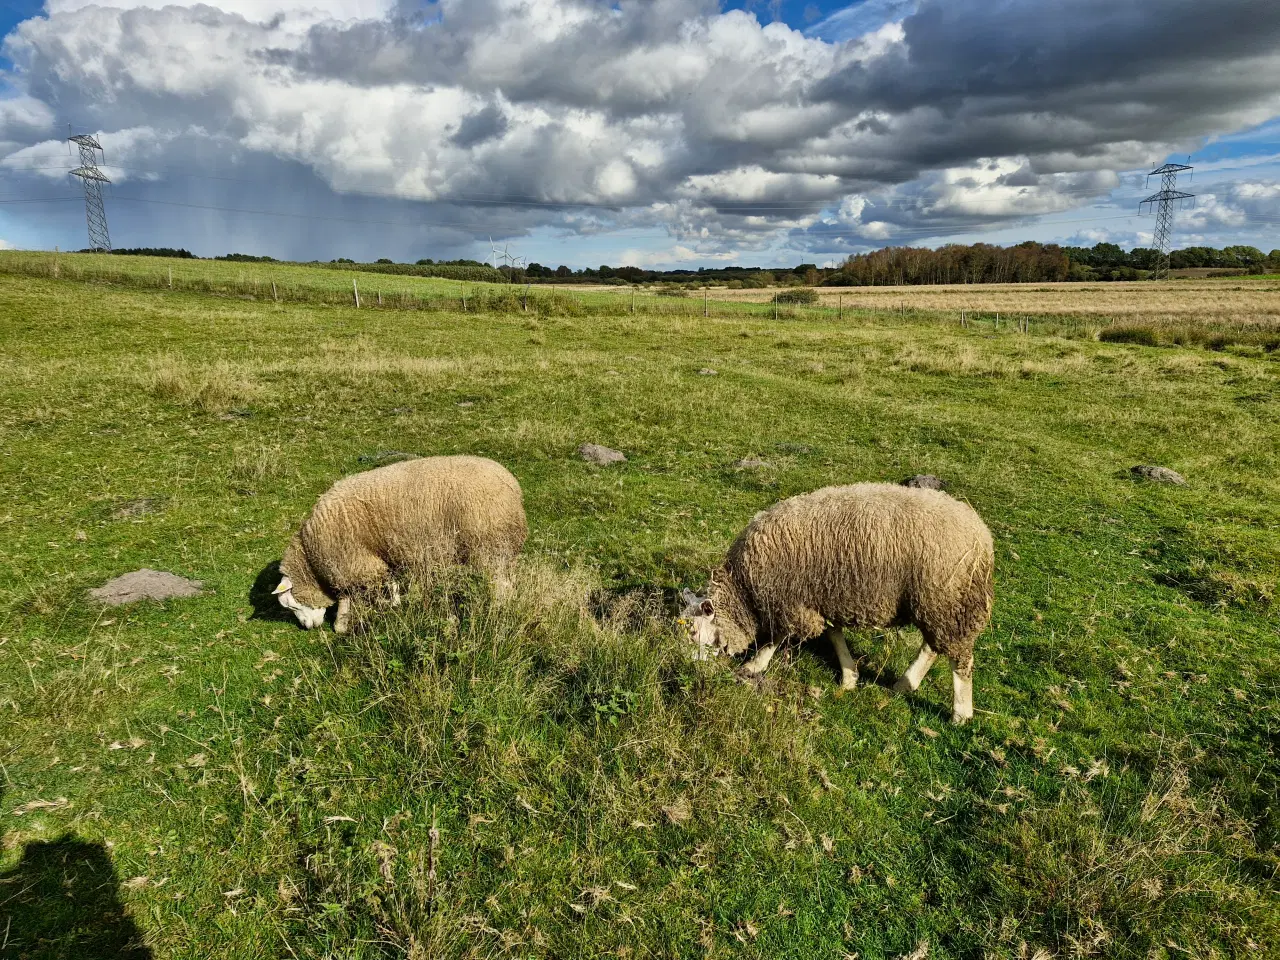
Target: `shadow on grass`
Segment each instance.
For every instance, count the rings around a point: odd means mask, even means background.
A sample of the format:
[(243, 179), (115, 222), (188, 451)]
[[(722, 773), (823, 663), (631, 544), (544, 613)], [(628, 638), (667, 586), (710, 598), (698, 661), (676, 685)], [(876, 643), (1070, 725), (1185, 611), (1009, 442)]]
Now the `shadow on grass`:
[(280, 604), (273, 592), (281, 578), (279, 560), (270, 563), (259, 572), (250, 589), (248, 598), (253, 610), (252, 619), (296, 623), (294, 616)]
[(140, 931), (125, 911), (119, 896), (118, 881), (113, 863), (103, 845), (68, 836), (54, 841), (29, 842), (18, 865), (0, 875), (0, 928), (4, 929), (3, 956), (92, 960), (150, 960), (153, 952), (143, 944)]

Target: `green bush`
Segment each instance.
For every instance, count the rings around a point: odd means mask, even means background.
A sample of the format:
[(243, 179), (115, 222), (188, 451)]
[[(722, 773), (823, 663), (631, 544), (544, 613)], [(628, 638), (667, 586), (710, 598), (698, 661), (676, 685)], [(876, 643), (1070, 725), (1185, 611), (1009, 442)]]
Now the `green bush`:
[(811, 288), (797, 288), (781, 291), (777, 296), (777, 302), (781, 304), (802, 305), (813, 305), (818, 303), (819, 299), (817, 291)]
[(1134, 323), (1114, 324), (1102, 330), (1099, 334), (1099, 340), (1112, 343), (1124, 343), (1148, 346), (1157, 346), (1159, 341), (1155, 330), (1151, 326)]

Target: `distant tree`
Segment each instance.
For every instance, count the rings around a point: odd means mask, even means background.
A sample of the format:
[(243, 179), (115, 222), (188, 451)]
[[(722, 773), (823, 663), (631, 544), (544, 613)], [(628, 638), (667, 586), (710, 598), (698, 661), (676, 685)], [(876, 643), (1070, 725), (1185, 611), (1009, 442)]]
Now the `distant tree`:
[(391, 264), (395, 262), (388, 258), (379, 258), (375, 263), (384, 264)]
[(276, 262), (275, 259), (269, 256), (259, 256), (237, 253), (232, 253), (227, 255), (215, 257), (216, 260), (239, 262)]
[(555, 276), (563, 278), (571, 277), (573, 272), (567, 265), (559, 265), (555, 271)]
[(195, 255), (185, 249), (165, 248), (116, 248), (111, 250), (111, 254), (176, 258), (195, 259)]
[(420, 259), (416, 261), (416, 265), (434, 265), (435, 261), (429, 258), (424, 259)]

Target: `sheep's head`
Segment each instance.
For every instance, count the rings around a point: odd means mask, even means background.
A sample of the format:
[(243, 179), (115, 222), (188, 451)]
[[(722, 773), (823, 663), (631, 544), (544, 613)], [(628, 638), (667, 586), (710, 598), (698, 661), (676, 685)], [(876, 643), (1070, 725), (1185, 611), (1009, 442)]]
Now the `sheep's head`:
[(720, 624), (716, 622), (716, 616), (713, 604), (709, 598), (699, 597), (686, 588), (681, 593), (685, 606), (678, 620), (679, 624), (686, 628), (694, 659), (705, 660), (720, 655), (723, 651), (723, 632)]
[(281, 605), (293, 613), (303, 628), (309, 630), (320, 626), (324, 623), (325, 607), (310, 607), (297, 600), (293, 595), (293, 581), (285, 575), (273, 592), (277, 597)]

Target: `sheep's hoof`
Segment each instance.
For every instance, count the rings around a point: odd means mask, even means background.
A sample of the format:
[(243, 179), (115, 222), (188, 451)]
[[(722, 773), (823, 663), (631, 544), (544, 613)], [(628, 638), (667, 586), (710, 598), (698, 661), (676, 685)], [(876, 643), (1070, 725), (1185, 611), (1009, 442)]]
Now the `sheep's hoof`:
[(903, 677), (893, 684), (892, 691), (897, 694), (906, 695), (914, 692), (907, 678)]
[(851, 675), (846, 675), (842, 677), (840, 688), (844, 691), (852, 691), (856, 689), (858, 685), (858, 677), (856, 673)]
[(956, 726), (960, 726), (966, 724), (972, 719), (971, 715), (965, 715), (957, 713), (953, 713), (951, 720), (951, 723)]

